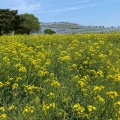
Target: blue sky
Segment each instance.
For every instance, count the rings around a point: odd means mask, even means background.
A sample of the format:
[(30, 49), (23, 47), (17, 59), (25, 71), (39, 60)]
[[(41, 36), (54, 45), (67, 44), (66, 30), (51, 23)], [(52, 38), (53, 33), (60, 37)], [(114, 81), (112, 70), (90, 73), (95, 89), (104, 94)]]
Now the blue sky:
[(81, 25), (94, 25), (115, 26), (119, 26), (120, 24), (120, 9), (119, 4), (120, 6), (120, 0), (0, 0), (0, 8), (8, 8), (18, 10), (19, 15), (20, 14), (27, 13), (31, 13), (38, 17), (40, 22), (66, 22), (77, 23)]

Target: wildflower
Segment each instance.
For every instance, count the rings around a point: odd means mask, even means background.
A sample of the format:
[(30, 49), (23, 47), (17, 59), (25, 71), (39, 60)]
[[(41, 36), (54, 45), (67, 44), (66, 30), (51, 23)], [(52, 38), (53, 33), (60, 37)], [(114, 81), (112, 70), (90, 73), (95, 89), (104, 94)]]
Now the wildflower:
[(9, 62), (9, 58), (5, 56), (3, 59), (4, 62)]
[(55, 108), (55, 103), (50, 103), (49, 107), (50, 105), (50, 108)]
[(99, 53), (98, 57), (101, 59), (105, 59), (106, 57), (106, 55), (105, 55), (101, 53), (100, 55)]
[(28, 105), (24, 108), (23, 113), (24, 116), (29, 113), (30, 114), (31, 114), (35, 111), (35, 107), (33, 106), (28, 106)]
[(15, 109), (16, 107), (13, 105), (11, 105), (11, 107), (10, 105), (8, 109), (11, 110)]
[(40, 102), (40, 98), (38, 96), (35, 98), (35, 102), (38, 103)]
[(54, 72), (50, 73), (50, 77), (54, 77), (56, 75), (53, 73)]
[(83, 61), (83, 64), (86, 65), (88, 64), (88, 61)]
[(120, 82), (120, 74), (116, 74), (113, 76), (114, 80), (115, 81)]
[(104, 41), (102, 40), (103, 41), (99, 41), (99, 44), (104, 45)]
[(91, 51), (89, 52), (95, 52), (95, 50), (93, 46), (90, 46), (89, 50)]
[(4, 112), (5, 110), (5, 108), (4, 107), (0, 107), (0, 111)]
[(102, 70), (98, 70), (97, 74), (101, 77), (104, 77), (104, 74)]
[(54, 80), (53, 80), (51, 84), (51, 86), (53, 86), (57, 88), (61, 85), (60, 84), (58, 81)]
[(119, 96), (117, 92), (115, 91), (111, 91), (106, 93), (109, 97), (113, 99), (114, 98)]
[(104, 86), (94, 86), (93, 91), (100, 91), (104, 89)]
[(89, 112), (91, 112), (96, 111), (96, 107), (95, 107), (91, 105), (87, 106)]
[(54, 93), (50, 92), (47, 96), (51, 98), (54, 98), (54, 96), (55, 98)]
[(114, 102), (114, 107), (119, 107), (120, 109), (120, 101), (119, 101), (115, 103)]
[(51, 108), (55, 108), (55, 103), (52, 103), (48, 104), (45, 105), (44, 103), (43, 106), (42, 110), (45, 111), (50, 109)]
[(77, 60), (81, 58), (81, 54), (77, 53), (79, 52), (74, 52), (75, 60)]
[(109, 50), (109, 55), (112, 56), (113, 52), (112, 50)]
[(61, 116), (66, 116), (67, 114), (65, 110), (61, 109), (60, 109), (57, 114), (57, 115), (63, 117)]
[(12, 89), (17, 89), (18, 88), (18, 84), (14, 83), (12, 86)]
[(21, 81), (23, 79), (21, 77), (17, 77), (16, 80), (16, 82)]
[(15, 79), (11, 77), (10, 76), (9, 81), (13, 81)]
[(23, 85), (24, 87), (24, 91), (29, 93), (32, 94), (33, 94), (34, 90), (39, 90), (39, 87), (37, 87), (33, 85)]
[(39, 70), (38, 75), (39, 76), (41, 76), (42, 77), (47, 75), (48, 73), (48, 72), (43, 70)]
[(62, 49), (64, 47), (60, 44), (58, 44), (57, 49)]
[(10, 82), (8, 81), (6, 81), (4, 85), (6, 86), (10, 85)]
[(85, 110), (85, 108), (78, 103), (77, 103), (73, 106), (73, 110), (77, 112), (78, 115), (79, 113), (79, 115), (83, 113)]
[(98, 102), (105, 103), (104, 97), (103, 99), (100, 95), (96, 95), (98, 96), (94, 98), (96, 101), (96, 102), (100, 101)]
[(78, 85), (79, 83), (80, 87), (84, 87), (86, 85), (85, 82), (79, 81), (78, 80)]
[(0, 87), (1, 89), (4, 85), (1, 81), (0, 83)]
[(1, 120), (3, 120), (7, 118), (7, 114), (1, 114), (0, 117)]
[(76, 64), (72, 64), (72, 67), (75, 68), (78, 66)]
[(62, 61), (69, 61), (70, 60), (70, 56), (67, 55), (63, 57), (58, 58)]
[(45, 81), (44, 79), (44, 83), (46, 83), (50, 82), (50, 79), (46, 79)]
[(14, 97), (18, 96), (18, 94), (16, 93), (12, 93)]
[(26, 68), (24, 67), (20, 67), (19, 70), (19, 72), (27, 72)]
[(50, 65), (51, 61), (50, 59), (47, 59), (45, 65)]
[(15, 69), (16, 67), (17, 69), (22, 67), (22, 64), (19, 63), (15, 65)]

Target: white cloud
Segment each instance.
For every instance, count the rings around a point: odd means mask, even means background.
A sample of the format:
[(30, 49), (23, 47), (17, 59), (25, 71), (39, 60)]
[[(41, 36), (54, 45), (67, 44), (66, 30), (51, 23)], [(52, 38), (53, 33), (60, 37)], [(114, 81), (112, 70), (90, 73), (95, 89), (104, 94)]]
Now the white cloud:
[(19, 13), (29, 12), (33, 12), (38, 10), (42, 7), (41, 6), (40, 2), (37, 2), (34, 0), (35, 1), (31, 0), (9, 0), (5, 1), (2, 1), (2, 5), (3, 3), (5, 7), (3, 8), (8, 8), (16, 10), (18, 10)]
[(69, 7), (61, 9), (52, 10), (46, 11), (40, 11), (40, 13), (53, 13), (58, 12), (71, 11), (75, 10), (84, 9), (88, 8), (93, 7), (96, 5), (94, 4), (90, 4), (92, 5), (84, 6), (74, 6), (76, 7), (72, 6), (74, 7)]
[(78, 2), (76, 3), (86, 3), (92, 1), (90, 0), (82, 0)]

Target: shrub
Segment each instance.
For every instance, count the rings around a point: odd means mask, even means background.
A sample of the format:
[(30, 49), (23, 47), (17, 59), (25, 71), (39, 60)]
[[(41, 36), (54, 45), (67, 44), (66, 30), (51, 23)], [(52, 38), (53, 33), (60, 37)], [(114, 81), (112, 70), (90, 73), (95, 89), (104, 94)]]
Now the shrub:
[(50, 29), (45, 29), (44, 32), (46, 34), (52, 34), (56, 33), (56, 32)]

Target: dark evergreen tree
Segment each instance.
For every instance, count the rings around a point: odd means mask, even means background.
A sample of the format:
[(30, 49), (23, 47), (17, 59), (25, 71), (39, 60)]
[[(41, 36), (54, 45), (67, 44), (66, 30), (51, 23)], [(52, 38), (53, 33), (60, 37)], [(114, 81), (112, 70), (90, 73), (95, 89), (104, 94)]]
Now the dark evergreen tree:
[(9, 33), (9, 32), (14, 30), (15, 24), (16, 19), (18, 12), (17, 10), (3, 9), (0, 9), (0, 35), (5, 33)]

